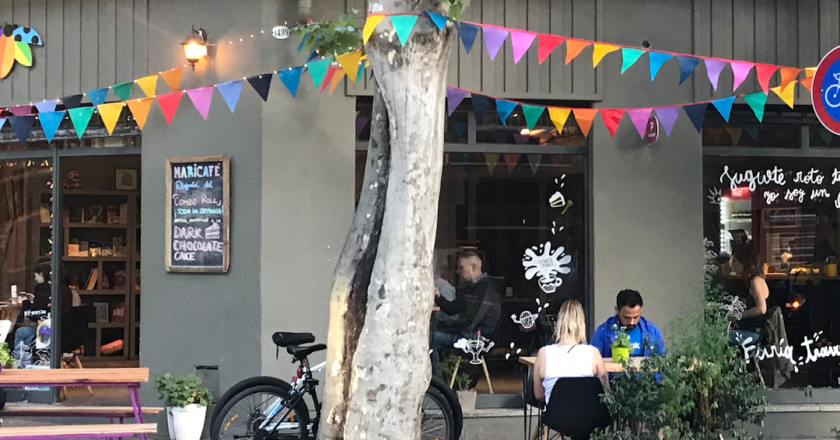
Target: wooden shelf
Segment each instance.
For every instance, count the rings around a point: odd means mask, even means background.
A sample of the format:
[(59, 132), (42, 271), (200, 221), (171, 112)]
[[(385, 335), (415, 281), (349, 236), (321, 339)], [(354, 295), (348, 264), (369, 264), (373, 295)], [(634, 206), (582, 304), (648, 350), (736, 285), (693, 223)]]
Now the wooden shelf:
[(76, 261), (81, 262), (96, 262), (105, 261), (109, 262), (111, 261), (122, 262), (126, 262), (130, 259), (124, 255), (119, 257), (64, 257), (63, 260), (70, 262)]
[(98, 223), (66, 223), (65, 225), (71, 229), (127, 229), (129, 225), (124, 224)]
[(90, 322), (87, 327), (91, 329), (102, 328), (125, 328), (128, 324), (125, 322), (119, 323), (111, 322), (105, 323)]
[(123, 296), (127, 293), (125, 289), (102, 289), (84, 290), (80, 290), (76, 289), (80, 296), (93, 296), (97, 295), (102, 296)]
[(115, 190), (97, 190), (75, 189), (62, 189), (61, 194), (64, 195), (75, 195), (108, 196), (120, 196), (139, 195), (140, 192), (136, 190), (127, 190), (123, 191)]

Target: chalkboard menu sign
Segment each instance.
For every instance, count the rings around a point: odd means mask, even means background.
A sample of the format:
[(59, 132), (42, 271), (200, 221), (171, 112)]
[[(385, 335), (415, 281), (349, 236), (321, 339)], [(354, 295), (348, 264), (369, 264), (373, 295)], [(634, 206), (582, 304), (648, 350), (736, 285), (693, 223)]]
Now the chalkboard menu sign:
[(168, 200), (166, 214), (166, 271), (171, 272), (227, 272), (229, 267), (229, 239), (230, 199), (229, 185), (230, 171), (228, 156), (206, 156), (202, 157), (168, 158), (166, 162), (166, 189)]

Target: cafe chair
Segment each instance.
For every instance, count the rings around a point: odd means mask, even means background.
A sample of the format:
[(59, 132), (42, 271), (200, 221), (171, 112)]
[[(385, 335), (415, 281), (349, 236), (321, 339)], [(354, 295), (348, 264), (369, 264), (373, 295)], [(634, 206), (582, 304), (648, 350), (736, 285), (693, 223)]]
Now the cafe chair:
[[(69, 308), (62, 314), (61, 323), (61, 341), (62, 357), (61, 368), (73, 368), (84, 369), (80, 357), (84, 351), (84, 342), (85, 332), (82, 330), (87, 327), (89, 319), (89, 308), (85, 305)], [(88, 386), (87, 388), (89, 395), (93, 395), (92, 388)], [(61, 393), (66, 395), (66, 387), (61, 387)]]
[(0, 320), (0, 341), (5, 341), (8, 336), (13, 324), (12, 325), (12, 321), (8, 320)]
[(558, 379), (554, 386), (549, 402), (545, 410), (542, 421), (544, 426), (543, 438), (554, 438), (589, 439), (592, 433), (599, 429), (604, 429), (610, 426), (612, 422), (608, 409), (602, 401), (600, 396), (605, 392), (599, 379), (595, 377), (584, 377), (582, 378), (564, 378)]
[[(535, 439), (539, 438), (539, 432), (541, 423), (532, 424), (532, 417), (535, 408), (536, 410), (537, 420), (541, 422), (542, 418), (543, 409), (545, 405), (543, 401), (536, 398), (534, 391), (534, 368), (529, 366), (523, 381), (523, 392), (522, 396), (525, 407), (526, 414), (524, 430), (525, 430), (525, 438), (528, 438), (528, 433), (532, 432), (533, 425), (533, 433), (530, 438)], [(534, 357), (538, 354), (534, 352), (530, 357)]]

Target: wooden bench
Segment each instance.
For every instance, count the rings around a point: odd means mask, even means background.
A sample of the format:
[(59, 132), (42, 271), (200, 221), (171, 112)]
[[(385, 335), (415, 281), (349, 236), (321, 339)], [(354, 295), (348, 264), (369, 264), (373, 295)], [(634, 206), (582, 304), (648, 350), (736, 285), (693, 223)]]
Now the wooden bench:
[[(132, 407), (128, 406), (71, 406), (49, 405), (7, 405), (0, 412), (0, 417), (99, 417), (122, 420), (126, 418), (134, 417), (134, 411)], [(158, 414), (164, 410), (160, 407), (146, 407), (142, 409), (143, 414)]]
[(7, 439), (17, 439), (36, 440), (57, 439), (110, 438), (130, 437), (137, 435), (155, 434), (157, 430), (157, 424), (106, 424), (102, 425), (64, 425), (42, 426), (10, 427), (0, 428), (0, 438)]

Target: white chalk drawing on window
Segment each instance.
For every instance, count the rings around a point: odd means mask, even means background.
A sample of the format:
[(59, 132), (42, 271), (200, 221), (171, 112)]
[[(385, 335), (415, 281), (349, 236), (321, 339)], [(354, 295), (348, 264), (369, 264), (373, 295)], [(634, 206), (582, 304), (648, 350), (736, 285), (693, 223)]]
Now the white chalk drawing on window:
[(722, 201), (722, 193), (721, 189), (717, 188), (711, 188), (710, 190), (709, 188), (709, 193), (707, 196), (711, 204), (716, 205), (720, 205)]
[(705, 259), (704, 270), (708, 273), (713, 274), (718, 272), (718, 267), (716, 261), (718, 254), (713, 250), (714, 244), (712, 241), (705, 237), (704, 236), (703, 243), (704, 241)]
[(463, 338), (457, 341), (453, 347), (462, 349), (465, 353), (472, 354), (472, 359), (468, 362), (473, 365), (481, 365), (482, 363), (480, 356), (482, 352), (487, 353), (494, 347), (494, 342), (485, 338), (481, 338), (479, 334), (478, 339), (467, 339)]
[[(553, 194), (549, 197), (549, 205), (553, 208), (562, 208), (567, 206), (567, 201), (563, 193), (558, 190)], [(555, 183), (560, 185), (561, 190), (565, 185), (565, 183), (561, 181), (564, 180), (566, 176), (564, 173), (559, 179), (555, 179)], [(570, 200), (568, 204), (572, 203)], [(563, 212), (565, 213), (565, 208)]]
[(533, 330), (536, 324), (536, 322), (539, 316), (538, 314), (532, 314), (530, 311), (526, 310), (522, 311), (518, 317), (514, 314), (511, 315), (511, 318), (514, 323), (520, 326), (520, 331), (527, 332)]
[(745, 360), (749, 361), (751, 357), (755, 357), (758, 361), (762, 361), (766, 359), (776, 358), (785, 359), (790, 362), (796, 372), (800, 371), (798, 367), (811, 363), (816, 362), (824, 358), (835, 358), (840, 357), (840, 345), (834, 345), (829, 341), (824, 338), (820, 339), (823, 331), (814, 334), (812, 340), (806, 336), (800, 346), (805, 348), (805, 356), (800, 356), (794, 360), (793, 346), (787, 344), (784, 339), (780, 340), (778, 345), (759, 347), (751, 337), (743, 338), (745, 339), (737, 338), (743, 349)]
[(564, 253), (565, 248), (560, 246), (552, 252), (550, 240), (544, 244), (537, 246), (533, 246), (525, 251), (522, 263), (526, 271), (525, 276), (528, 281), (537, 276), (540, 288), (547, 294), (554, 293), (563, 282), (559, 275), (571, 273), (571, 269), (567, 266), (572, 262), (572, 257)]
[(558, 233), (563, 231), (564, 230), (564, 226), (557, 227), (556, 225), (556, 221), (553, 221), (551, 231), (552, 235), (556, 235)]
[(737, 296), (728, 295), (724, 297), (725, 304), (723, 306), (724, 310), (726, 310), (729, 316), (736, 321), (740, 321), (742, 319), (743, 313), (746, 309), (746, 304)]

